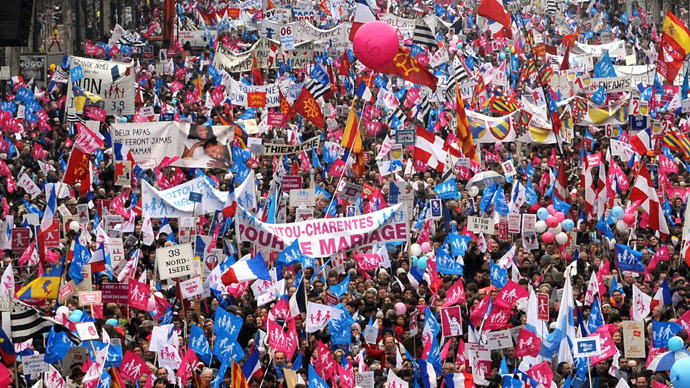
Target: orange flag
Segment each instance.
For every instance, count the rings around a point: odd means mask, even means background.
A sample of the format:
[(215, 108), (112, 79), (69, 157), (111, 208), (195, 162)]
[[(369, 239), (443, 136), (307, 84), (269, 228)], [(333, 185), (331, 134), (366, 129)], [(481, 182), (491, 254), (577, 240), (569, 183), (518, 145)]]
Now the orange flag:
[(385, 73), (396, 74), (411, 82), (422, 85), (426, 85), (435, 91), (437, 87), (437, 77), (432, 74), (426, 67), (421, 64), (401, 47), (399, 47), (399, 51), (393, 59), (393, 60), (377, 71), (380, 73)]
[(457, 84), (456, 83), (457, 125), (457, 135), (459, 143), (465, 156), (475, 161), (479, 161), (474, 144), (471, 129), (467, 117), (463, 101)]

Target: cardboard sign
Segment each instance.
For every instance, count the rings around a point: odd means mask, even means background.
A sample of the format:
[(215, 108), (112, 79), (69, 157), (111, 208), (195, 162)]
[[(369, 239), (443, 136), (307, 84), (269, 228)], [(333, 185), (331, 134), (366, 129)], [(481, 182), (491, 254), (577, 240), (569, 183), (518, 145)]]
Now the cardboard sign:
[(468, 229), (475, 233), (494, 234), (495, 225), (493, 219), (479, 217), (473, 216), (468, 216)]
[(289, 202), (290, 206), (300, 207), (302, 204), (306, 207), (315, 206), (315, 189), (302, 189), (298, 190), (292, 189), (294, 190), (290, 190), (290, 195)]
[(399, 144), (406, 146), (415, 144), (416, 134), (414, 129), (410, 129), (412, 130), (402, 130), (396, 131), (395, 136), (396, 134), (396, 143)]
[(128, 284), (105, 283), (101, 285), (102, 299), (102, 303), (116, 303), (127, 304), (128, 300)]
[(16, 253), (22, 253), (28, 248), (31, 243), (30, 238), (30, 229), (22, 227), (17, 227), (12, 229), (12, 234), (11, 232), (12, 240), (12, 251)]
[(161, 280), (169, 279), (189, 275), (193, 273), (193, 258), (194, 260), (193, 250), (191, 244), (183, 244), (174, 246), (159, 248), (156, 251), (156, 258), (159, 271), (159, 276)]
[(296, 221), (304, 221), (315, 218), (314, 217), (313, 212), (313, 209), (307, 208), (297, 208), (296, 211)]
[(87, 292), (79, 292), (79, 301), (80, 305), (85, 306), (97, 304), (102, 304), (101, 298), (102, 296), (101, 291), (91, 291)]
[(203, 293), (204, 288), (200, 277), (194, 277), (184, 281), (180, 283), (180, 288), (183, 299), (190, 299), (194, 297)]
[(124, 161), (115, 161), (115, 185), (120, 186), (131, 186), (132, 176), (132, 160), (126, 160)]
[(490, 350), (496, 350), (508, 348), (513, 347), (513, 341), (511, 333), (511, 330), (502, 330), (500, 331), (494, 331), (487, 333), (488, 346)]
[(538, 307), (538, 319), (545, 320), (543, 321), (548, 321), (549, 319), (549, 297), (547, 294), (539, 293), (538, 295), (537, 293)]
[(536, 214), (523, 214), (522, 217), (522, 231), (535, 231), (536, 217), (537, 219)]
[(86, 347), (81, 346), (79, 347), (72, 347), (68, 350), (67, 354), (64, 359), (63, 364), (70, 367), (75, 364), (82, 365), (86, 360), (87, 354), (88, 356), (88, 351)]
[(502, 168), (505, 176), (511, 177), (518, 174), (517, 173), (517, 172), (512, 161), (508, 160), (501, 163)]
[(89, 214), (89, 205), (87, 204), (79, 204), (78, 203), (77, 208), (78, 221), (80, 225), (88, 225), (90, 221)]
[(410, 315), (410, 323), (409, 321), (410, 329), (410, 336), (414, 336), (419, 333), (417, 332), (419, 331), (418, 324), (418, 320), (419, 310), (414, 310)]
[(82, 266), (83, 281), (78, 284), (75, 284), (74, 286), (76, 292), (84, 291), (89, 292), (87, 291), (92, 291), (92, 273), (90, 264), (86, 264)]
[(23, 372), (24, 375), (35, 375), (49, 371), (49, 366), (44, 360), (45, 354), (32, 354), (34, 355), (22, 356)]
[(601, 348), (600, 343), (598, 337), (586, 337), (582, 338), (577, 338), (573, 340), (573, 356), (577, 358), (582, 357), (586, 357), (597, 356), (601, 352)]
[(626, 358), (646, 358), (646, 352), (644, 328), (644, 321), (623, 321), (623, 328), (624, 350)]

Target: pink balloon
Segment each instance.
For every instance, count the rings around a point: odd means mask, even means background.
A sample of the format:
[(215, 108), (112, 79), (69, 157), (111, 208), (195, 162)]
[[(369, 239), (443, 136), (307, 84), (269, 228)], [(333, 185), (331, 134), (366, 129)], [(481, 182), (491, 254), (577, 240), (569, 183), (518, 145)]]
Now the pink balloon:
[(565, 214), (561, 212), (557, 212), (554, 216), (557, 218), (559, 222), (562, 222), (566, 218)]
[(549, 214), (554, 215), (555, 213), (555, 209), (553, 205), (549, 205), (548, 204), (547, 209), (549, 213)]
[(553, 242), (555, 238), (555, 236), (553, 233), (546, 231), (548, 232), (543, 233), (542, 237), (542, 241), (547, 244), (549, 244)]
[(353, 41), (353, 50), (356, 57), (366, 66), (376, 71), (393, 60), (399, 50), (399, 42), (397, 34), (394, 28), (388, 24), (382, 21), (370, 21), (361, 26), (355, 34)]
[(548, 226), (552, 228), (556, 227), (559, 223), (560, 222), (555, 216), (551, 216), (547, 218), (546, 222)]
[(397, 315), (400, 316), (405, 314), (406, 312), (406, 307), (403, 303), (399, 302), (394, 305), (394, 309)]
[(634, 224), (635, 220), (635, 215), (633, 214), (624, 214), (623, 218), (622, 218), (625, 223), (629, 226), (631, 226)]
[(421, 244), (421, 248), (423, 253), (427, 253), (431, 250), (431, 246), (429, 242), (425, 242)]

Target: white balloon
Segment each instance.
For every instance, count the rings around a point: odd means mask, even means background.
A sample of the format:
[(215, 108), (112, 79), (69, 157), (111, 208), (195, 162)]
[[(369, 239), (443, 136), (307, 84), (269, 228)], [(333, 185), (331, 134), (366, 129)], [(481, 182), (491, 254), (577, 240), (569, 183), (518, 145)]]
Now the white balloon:
[(566, 233), (562, 232), (561, 232), (557, 234), (556, 233), (555, 239), (558, 244), (562, 245), (567, 243), (568, 241), (568, 236)]
[(479, 190), (477, 186), (471, 186), (469, 190), (469, 194), (471, 197), (475, 197), (479, 194)]
[(72, 231), (77, 232), (80, 230), (80, 226), (78, 221), (71, 221), (69, 225), (69, 229)]
[(457, 42), (459, 41), (459, 36), (457, 35), (453, 35), (452, 38), (452, 42), (456, 43)]
[(621, 219), (616, 222), (616, 227), (618, 231), (623, 232), (627, 232), (629, 228), (627, 224)]
[(537, 233), (543, 233), (548, 227), (548, 226), (545, 221), (541, 220), (538, 220), (535, 225), (535, 229)]
[(609, 246), (611, 250), (615, 249), (616, 240), (614, 239), (610, 239), (609, 242)]
[(419, 257), (422, 253), (421, 245), (416, 243), (415, 243), (411, 245), (410, 250), (411, 255)]
[(562, 227), (560, 223), (555, 227), (551, 228), (549, 228), (549, 231), (555, 235), (556, 235), (562, 232)]

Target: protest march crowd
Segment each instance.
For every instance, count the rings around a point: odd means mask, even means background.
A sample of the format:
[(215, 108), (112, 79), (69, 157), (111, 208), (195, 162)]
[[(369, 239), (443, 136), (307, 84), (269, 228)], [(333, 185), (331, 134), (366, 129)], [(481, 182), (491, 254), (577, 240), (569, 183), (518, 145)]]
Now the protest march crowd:
[[(99, 42), (88, 41), (53, 65), (43, 83), (14, 73), (0, 107), (0, 245), (4, 249), (0, 282), (0, 387), (155, 387), (309, 388), (600, 387), (690, 387), (690, 304), (689, 263), (690, 127), (688, 10), (677, 4), (664, 11), (651, 2), (547, 0), (415, 1), (150, 0), (132, 11), (136, 23), (112, 24)], [(161, 46), (160, 34), (173, 38)]]

